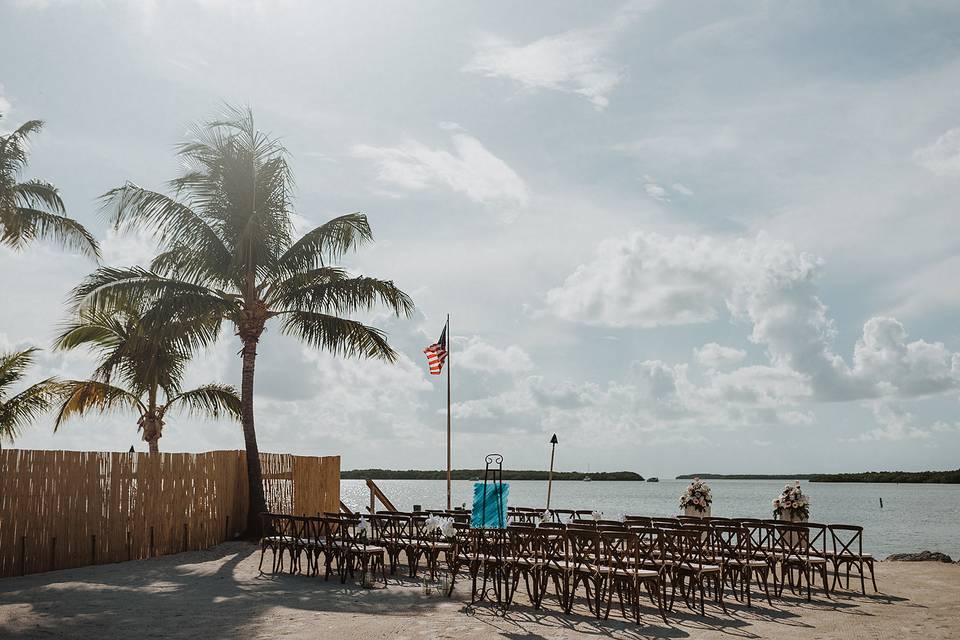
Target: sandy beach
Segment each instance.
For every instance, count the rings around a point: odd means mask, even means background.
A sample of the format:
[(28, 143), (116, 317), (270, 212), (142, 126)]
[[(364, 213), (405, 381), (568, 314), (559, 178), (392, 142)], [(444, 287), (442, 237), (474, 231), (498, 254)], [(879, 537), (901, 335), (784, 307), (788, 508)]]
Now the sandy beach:
[(880, 638), (922, 637), (928, 640), (960, 638), (956, 608), (960, 598), (960, 566), (937, 563), (879, 563), (876, 569), (880, 594), (837, 592), (831, 602), (815, 594), (811, 603), (795, 598), (775, 599), (773, 608), (759, 600), (751, 610), (729, 598), (730, 616), (708, 609), (706, 618), (695, 615), (680, 603), (667, 624), (650, 614), (641, 626), (621, 620), (615, 604), (610, 621), (595, 621), (581, 602), (572, 616), (561, 615), (554, 607), (535, 612), (521, 595), (506, 615), (486, 605), (467, 607), (468, 590), (462, 582), (451, 600), (424, 595), (417, 582), (406, 578), (392, 579), (389, 588), (362, 589), (354, 584), (297, 575), (258, 575), (259, 552), (250, 543), (225, 543), (206, 551), (185, 553), (147, 560), (72, 569), (0, 580), (0, 637), (9, 638), (342, 638), (509, 638), (516, 639), (609, 637), (618, 638)]

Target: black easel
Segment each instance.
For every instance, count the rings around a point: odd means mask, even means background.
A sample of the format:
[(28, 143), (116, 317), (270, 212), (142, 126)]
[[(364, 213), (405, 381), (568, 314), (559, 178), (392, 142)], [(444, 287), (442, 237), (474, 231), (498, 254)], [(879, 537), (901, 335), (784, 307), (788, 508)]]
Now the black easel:
[[(502, 477), (503, 456), (498, 453), (487, 454), (485, 461), (484, 483), (482, 498), (482, 517), (485, 517), (486, 512), (487, 490), (488, 481), (491, 481), (498, 499), (497, 511), (498, 513), (498, 528), (502, 529), (506, 527), (506, 515), (503, 508), (502, 493), (503, 488)], [(496, 468), (491, 470), (491, 464), (497, 464)]]

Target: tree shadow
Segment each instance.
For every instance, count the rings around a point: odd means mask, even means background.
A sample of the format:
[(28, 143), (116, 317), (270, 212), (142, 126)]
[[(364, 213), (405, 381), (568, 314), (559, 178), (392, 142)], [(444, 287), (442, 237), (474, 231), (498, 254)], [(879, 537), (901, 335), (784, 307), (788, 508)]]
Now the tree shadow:
[[(218, 637), (238, 636), (257, 625), (266, 612), (276, 608), (292, 608), (312, 613), (339, 612), (406, 617), (437, 608), (439, 601), (425, 598), (416, 589), (363, 589), (354, 582), (340, 583), (339, 579), (287, 574), (256, 574), (259, 549), (247, 543), (225, 543), (211, 549), (145, 560), (36, 574), (0, 580), (0, 611), (7, 612), (0, 620), (0, 638), (59, 637), (140, 637), (161, 631), (164, 638), (196, 638), (213, 629)], [(248, 568), (238, 577), (238, 567), (248, 564), (254, 568), (252, 574)], [(29, 620), (28, 629), (19, 621)]]

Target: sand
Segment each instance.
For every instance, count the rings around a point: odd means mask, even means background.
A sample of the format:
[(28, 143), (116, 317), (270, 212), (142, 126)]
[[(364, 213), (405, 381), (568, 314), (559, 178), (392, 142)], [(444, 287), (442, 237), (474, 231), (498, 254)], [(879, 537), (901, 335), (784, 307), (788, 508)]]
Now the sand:
[(465, 640), (484, 638), (536, 639), (609, 637), (618, 638), (921, 638), (928, 640), (960, 638), (960, 566), (937, 563), (879, 563), (876, 572), (881, 594), (840, 592), (830, 601), (816, 594), (811, 604), (799, 598), (774, 599), (773, 607), (755, 599), (753, 609), (732, 602), (728, 616), (709, 608), (702, 618), (679, 604), (666, 625), (650, 612), (641, 625), (622, 620), (615, 604), (609, 621), (595, 621), (580, 604), (572, 615), (563, 615), (552, 603), (547, 610), (534, 611), (522, 595), (506, 615), (487, 605), (468, 607), (466, 586), (462, 583), (451, 600), (425, 595), (416, 581), (394, 578), (388, 588), (361, 589), (354, 584), (299, 575), (258, 575), (259, 552), (249, 543), (226, 543), (206, 551), (185, 553), (147, 560), (58, 571), (0, 580), (0, 638), (186, 638), (197, 640), (216, 638), (455, 638)]

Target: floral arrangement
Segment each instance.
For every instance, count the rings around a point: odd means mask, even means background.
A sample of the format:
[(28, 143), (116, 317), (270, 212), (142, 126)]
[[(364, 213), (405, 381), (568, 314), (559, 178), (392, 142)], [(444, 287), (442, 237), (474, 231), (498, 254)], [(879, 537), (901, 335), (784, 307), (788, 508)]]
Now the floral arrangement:
[(810, 498), (801, 491), (799, 479), (792, 485), (786, 485), (780, 496), (772, 501), (774, 518), (782, 519), (784, 515), (790, 515), (792, 520), (807, 520), (809, 517), (809, 507), (811, 503)]
[(455, 535), (456, 531), (453, 518), (439, 516), (434, 514), (429, 516), (424, 523), (424, 532), (428, 534), (438, 529), (444, 538), (451, 538)]
[(710, 487), (696, 476), (679, 499), (679, 505), (682, 510), (691, 507), (701, 514), (705, 512), (712, 502), (712, 495)]

